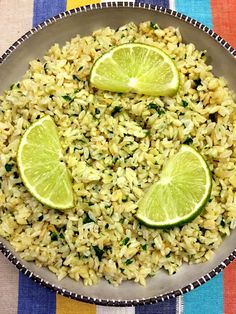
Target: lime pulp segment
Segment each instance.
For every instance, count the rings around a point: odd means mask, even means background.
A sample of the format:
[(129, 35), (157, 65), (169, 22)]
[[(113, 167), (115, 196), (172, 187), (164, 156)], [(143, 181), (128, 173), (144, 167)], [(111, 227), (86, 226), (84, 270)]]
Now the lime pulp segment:
[(73, 197), (71, 180), (70, 175), (63, 160), (57, 129), (51, 117), (46, 116), (33, 123), (27, 130), (21, 140), (18, 150), (17, 157), (17, 161), (21, 177), (26, 187), (32, 195), (45, 205), (62, 210), (73, 207)]
[(155, 227), (169, 227), (183, 224), (192, 220), (200, 213), (206, 204), (211, 192), (212, 183), (211, 174), (207, 164), (203, 157), (194, 149), (187, 145), (183, 145), (180, 151), (168, 161), (160, 176), (160, 180), (152, 185), (147, 191), (143, 198), (139, 202), (136, 217), (146, 224)]
[(158, 48), (153, 46), (140, 43), (129, 43), (117, 46), (100, 57), (94, 64), (90, 74), (90, 81), (91, 85), (99, 89), (115, 92), (132, 92), (154, 96), (171, 96), (177, 93), (179, 85), (179, 73), (173, 60), (165, 52)]

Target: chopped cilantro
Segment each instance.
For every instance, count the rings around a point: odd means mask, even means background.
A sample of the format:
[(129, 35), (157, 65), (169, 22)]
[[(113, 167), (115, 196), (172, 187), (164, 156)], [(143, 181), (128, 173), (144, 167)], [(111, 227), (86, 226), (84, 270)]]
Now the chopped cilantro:
[(159, 27), (155, 22), (154, 24), (151, 20), (150, 24), (150, 28), (155, 29), (153, 30), (159, 29)]
[(147, 249), (147, 244), (143, 244), (145, 245), (141, 245), (142, 248), (145, 252)]
[(83, 224), (86, 224), (92, 222), (96, 222), (92, 219), (91, 219), (89, 215), (87, 214), (89, 213), (85, 213), (85, 218), (83, 220)]
[(97, 257), (98, 257), (99, 261), (101, 261), (102, 257), (105, 252), (105, 251), (101, 249), (97, 246), (93, 246), (93, 248)]
[(91, 206), (95, 204), (92, 202), (88, 202), (88, 206)]
[(17, 85), (17, 88), (20, 88), (20, 83), (17, 83), (16, 87)]
[(57, 232), (53, 231), (50, 233), (51, 239), (53, 241), (57, 241), (58, 239), (58, 237)]
[(73, 79), (79, 82), (82, 81), (75, 75), (73, 75)]
[(109, 228), (109, 224), (107, 223), (106, 222), (105, 229), (108, 229)]
[(115, 106), (112, 111), (111, 114), (113, 117), (114, 117), (116, 113), (120, 113), (122, 109), (122, 107), (120, 106)]
[(187, 137), (183, 143), (184, 144), (189, 145), (193, 143), (193, 139), (191, 137)]
[(83, 66), (82, 66), (77, 70), (80, 71), (83, 69)]
[(225, 222), (223, 218), (222, 219), (220, 223), (221, 226), (224, 227), (225, 227)]
[(44, 70), (46, 75), (48, 72), (47, 63), (44, 64)]
[(169, 252), (166, 256), (166, 258), (169, 258), (171, 256), (171, 252)]
[(133, 260), (131, 259), (127, 259), (125, 262), (125, 263), (127, 266), (133, 263)]
[(130, 239), (131, 238), (127, 237), (122, 240), (122, 245), (127, 245)]
[(197, 88), (200, 84), (201, 86), (201, 82), (202, 83), (200, 78), (195, 80), (194, 81), (194, 82)]
[(12, 164), (7, 164), (9, 163), (5, 164), (5, 170), (8, 172), (10, 172), (12, 169), (14, 165)]
[(45, 216), (41, 215), (38, 217), (38, 221), (42, 221), (44, 217)]
[(149, 136), (151, 132), (150, 130), (146, 130), (145, 133), (145, 137)]
[(65, 95), (61, 97), (63, 98), (63, 99), (67, 101), (72, 101), (73, 100), (69, 95)]
[(97, 107), (95, 110), (95, 114), (97, 115), (100, 114), (100, 111)]
[(62, 233), (60, 233), (59, 236), (61, 239), (65, 239), (64, 234)]
[(162, 108), (158, 107), (155, 103), (149, 103), (148, 105), (148, 109), (152, 109), (157, 111), (156, 112), (160, 115), (164, 114), (165, 112)]
[(184, 100), (182, 100), (182, 105), (185, 109), (188, 105), (188, 102)]
[(14, 85), (13, 83), (10, 87), (10, 90), (12, 90), (14, 86)]
[(122, 96), (124, 94), (120, 92), (116, 94), (118, 94), (118, 96)]
[(49, 98), (52, 99), (53, 99), (54, 95), (49, 95)]

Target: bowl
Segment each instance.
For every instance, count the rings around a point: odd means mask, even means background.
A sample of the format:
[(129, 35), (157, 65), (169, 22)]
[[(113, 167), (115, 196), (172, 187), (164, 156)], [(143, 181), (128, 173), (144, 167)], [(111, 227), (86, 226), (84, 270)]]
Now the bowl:
[[(13, 44), (0, 58), (0, 92), (9, 87), (11, 83), (18, 80), (25, 72), (30, 60), (42, 57), (49, 47), (55, 42), (62, 44), (77, 34), (86, 35), (101, 27), (108, 26), (115, 28), (131, 21), (138, 23), (149, 20), (156, 21), (162, 27), (172, 26), (180, 28), (184, 41), (194, 43), (199, 50), (208, 50), (208, 63), (213, 64), (215, 76), (225, 76), (231, 89), (236, 87), (236, 77), (233, 70), (236, 64), (236, 51), (223, 39), (207, 27), (193, 19), (169, 9), (150, 5), (118, 2), (91, 5), (83, 7), (62, 13), (48, 20), (29, 31)], [(55, 275), (45, 268), (37, 268), (34, 263), (23, 261), (7, 241), (0, 237), (0, 249), (7, 258), (24, 274), (40, 284), (60, 294), (78, 300), (101, 305), (127, 306), (154, 303), (178, 296), (203, 284), (219, 273), (236, 258), (235, 241), (236, 229), (223, 242), (213, 257), (209, 262), (195, 265), (183, 265), (175, 275), (170, 276), (162, 270), (155, 276), (147, 279), (147, 288), (131, 282), (124, 282), (117, 288), (110, 285), (103, 279), (97, 286), (87, 287), (80, 283), (68, 278), (58, 281)]]

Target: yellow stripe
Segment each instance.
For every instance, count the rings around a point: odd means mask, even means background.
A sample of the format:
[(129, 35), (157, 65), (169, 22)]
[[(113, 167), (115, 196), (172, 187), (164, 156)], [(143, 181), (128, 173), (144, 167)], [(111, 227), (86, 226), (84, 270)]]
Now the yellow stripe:
[(56, 314), (96, 314), (96, 306), (91, 304), (89, 304), (82, 302), (77, 301), (64, 297), (60, 295), (57, 295), (56, 298)]
[(92, 4), (98, 3), (102, 2), (99, 0), (67, 0), (67, 10), (70, 10), (78, 7), (81, 6)]

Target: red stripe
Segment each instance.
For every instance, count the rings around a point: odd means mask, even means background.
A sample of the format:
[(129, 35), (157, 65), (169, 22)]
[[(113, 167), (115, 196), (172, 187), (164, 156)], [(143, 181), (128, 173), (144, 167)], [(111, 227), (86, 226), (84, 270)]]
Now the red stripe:
[(224, 314), (235, 314), (236, 312), (236, 298), (235, 300), (236, 294), (236, 261), (235, 261), (229, 265), (224, 271)]
[(236, 0), (211, 0), (212, 14), (213, 23), (214, 31), (224, 38), (227, 41), (235, 48), (236, 48)]

